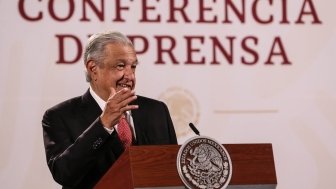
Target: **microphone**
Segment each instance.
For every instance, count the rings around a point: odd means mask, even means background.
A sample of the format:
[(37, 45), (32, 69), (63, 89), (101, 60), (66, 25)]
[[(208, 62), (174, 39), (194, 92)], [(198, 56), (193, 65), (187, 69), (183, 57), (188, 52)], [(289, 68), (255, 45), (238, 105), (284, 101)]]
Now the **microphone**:
[(190, 128), (191, 128), (196, 135), (200, 136), (200, 133), (194, 125), (193, 123), (189, 123)]

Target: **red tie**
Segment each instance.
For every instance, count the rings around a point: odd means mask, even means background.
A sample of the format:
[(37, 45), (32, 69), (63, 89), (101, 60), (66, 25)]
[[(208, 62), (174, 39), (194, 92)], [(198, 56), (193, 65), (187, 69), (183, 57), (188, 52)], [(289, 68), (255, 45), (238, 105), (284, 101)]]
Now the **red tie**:
[(121, 141), (121, 142), (125, 148), (129, 147), (132, 143), (132, 132), (128, 123), (124, 115), (123, 114), (119, 121), (117, 130), (119, 137)]

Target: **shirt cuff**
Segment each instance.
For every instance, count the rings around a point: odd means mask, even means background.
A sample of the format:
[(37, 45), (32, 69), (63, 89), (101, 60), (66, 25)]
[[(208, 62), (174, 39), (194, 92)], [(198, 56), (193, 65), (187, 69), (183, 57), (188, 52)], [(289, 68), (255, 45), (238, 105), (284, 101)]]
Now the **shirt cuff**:
[(114, 130), (113, 126), (111, 129), (104, 127), (104, 128), (109, 134), (113, 134), (112, 133)]

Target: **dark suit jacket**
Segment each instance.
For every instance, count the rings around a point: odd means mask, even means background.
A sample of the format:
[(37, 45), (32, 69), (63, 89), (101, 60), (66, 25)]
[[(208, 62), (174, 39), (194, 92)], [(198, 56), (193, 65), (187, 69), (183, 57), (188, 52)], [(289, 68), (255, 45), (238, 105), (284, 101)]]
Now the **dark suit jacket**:
[[(55, 181), (62, 185), (64, 189), (77, 188), (83, 189), (88, 188), (93, 188), (94, 186), (109, 168), (123, 152), (123, 148), (116, 133), (108, 134), (101, 123), (99, 116), (102, 112), (100, 108), (88, 91), (83, 95), (63, 102), (51, 108), (45, 112), (42, 122), (44, 143), (46, 153), (47, 163)], [(172, 121), (167, 108), (163, 102), (139, 96), (132, 104), (139, 104), (139, 109), (132, 111), (132, 115), (136, 134), (136, 140), (135, 145), (177, 144), (176, 137)]]

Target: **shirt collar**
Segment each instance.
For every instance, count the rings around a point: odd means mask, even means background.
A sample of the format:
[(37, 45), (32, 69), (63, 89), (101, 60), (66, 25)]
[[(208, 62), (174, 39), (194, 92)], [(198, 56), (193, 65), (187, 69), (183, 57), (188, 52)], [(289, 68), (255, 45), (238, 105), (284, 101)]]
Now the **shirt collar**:
[(94, 91), (90, 85), (89, 91), (91, 95), (97, 103), (101, 109), (103, 111), (105, 107), (106, 102), (97, 95)]

